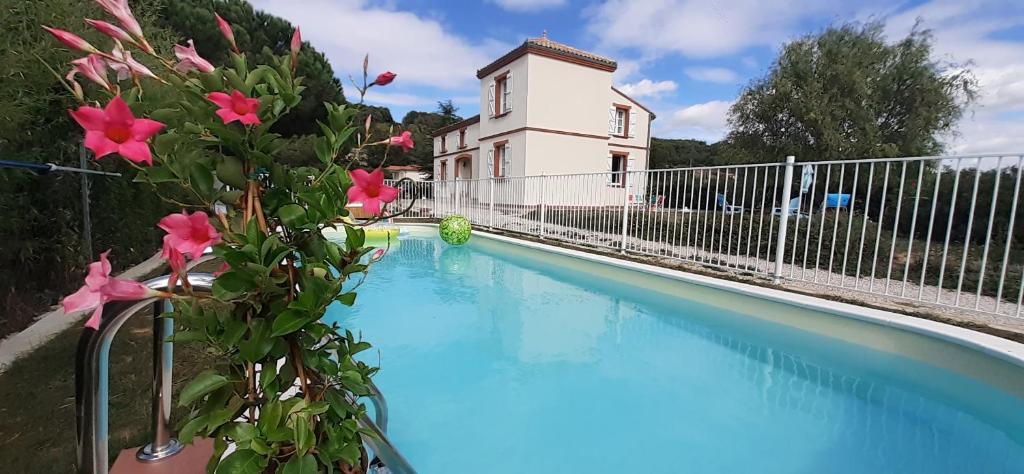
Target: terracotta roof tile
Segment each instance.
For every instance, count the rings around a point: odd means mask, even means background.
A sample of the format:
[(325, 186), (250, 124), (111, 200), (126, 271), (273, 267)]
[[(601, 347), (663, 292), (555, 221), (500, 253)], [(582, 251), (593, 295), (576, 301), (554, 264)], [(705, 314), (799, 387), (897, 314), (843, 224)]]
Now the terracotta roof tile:
[(606, 63), (609, 65), (617, 65), (614, 60), (607, 58), (588, 52), (551, 40), (546, 35), (539, 38), (529, 38), (526, 43), (547, 48), (552, 50), (569, 54), (594, 61)]

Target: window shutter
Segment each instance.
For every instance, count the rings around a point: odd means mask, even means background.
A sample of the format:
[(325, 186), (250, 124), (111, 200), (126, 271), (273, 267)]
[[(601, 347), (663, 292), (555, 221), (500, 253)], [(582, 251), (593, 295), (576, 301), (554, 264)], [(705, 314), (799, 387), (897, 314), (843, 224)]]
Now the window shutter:
[(505, 177), (510, 176), (511, 156), (511, 143), (505, 143), (502, 155), (501, 172), (501, 176)]
[(488, 99), (488, 108), (489, 116), (494, 118), (495, 114), (495, 84), (493, 81), (489, 84)]
[(616, 121), (617, 109), (613, 106), (609, 108), (609, 114), (608, 135), (614, 135), (616, 131)]
[(615, 177), (613, 165), (614, 160), (614, 156), (611, 154), (609, 154), (606, 159), (606, 169), (607, 173), (606, 184), (611, 185), (615, 184)]
[(487, 160), (488, 174), (489, 177), (495, 177), (497, 176), (494, 169), (494, 152), (493, 148), (488, 150)]
[(504, 96), (502, 101), (503, 111), (506, 112), (510, 112), (512, 109), (512, 99), (511, 101), (513, 90), (513, 78), (511, 70), (507, 75), (505, 81), (503, 94)]
[(629, 118), (628, 137), (632, 138), (636, 136), (637, 120), (638, 116), (636, 110), (631, 109), (629, 113)]

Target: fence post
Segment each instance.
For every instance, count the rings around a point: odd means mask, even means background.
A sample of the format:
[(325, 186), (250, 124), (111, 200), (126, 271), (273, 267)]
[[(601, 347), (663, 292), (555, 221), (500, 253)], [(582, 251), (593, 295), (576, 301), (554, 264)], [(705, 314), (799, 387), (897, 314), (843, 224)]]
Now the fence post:
[(775, 262), (773, 274), (773, 283), (778, 284), (781, 280), (783, 269), (783, 264), (787, 232), (787, 227), (790, 211), (789, 206), (793, 177), (793, 172), (795, 165), (795, 156), (790, 155), (786, 157), (783, 183), (782, 191), (779, 203), (778, 208), (782, 210), (780, 220), (777, 237), (776, 248)]
[(630, 173), (628, 170), (623, 173), (623, 188), (624, 192), (623, 201), (623, 207), (621, 231), (621, 241), (620, 252), (625, 254), (627, 242), (627, 230), (629, 207)]
[(547, 178), (543, 173), (540, 179), (541, 183), (540, 204), (540, 238), (543, 239), (545, 235), (546, 209), (546, 184)]
[(493, 231), (494, 225), (494, 176), (489, 176), (489, 216), (488, 227)]
[(454, 200), (455, 214), (460, 214), (460, 203), (461, 199), (460, 198), (461, 192), (460, 185), (460, 181), (458, 175), (454, 179), (454, 194), (455, 192)]

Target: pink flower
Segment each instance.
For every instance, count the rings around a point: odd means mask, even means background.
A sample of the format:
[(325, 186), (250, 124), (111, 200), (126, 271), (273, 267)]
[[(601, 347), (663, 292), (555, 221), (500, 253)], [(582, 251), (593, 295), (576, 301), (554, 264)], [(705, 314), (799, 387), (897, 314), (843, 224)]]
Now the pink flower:
[(83, 20), (90, 26), (107, 36), (113, 39), (134, 44), (135, 40), (126, 32), (122, 29), (110, 23), (104, 21), (89, 19)]
[(186, 267), (186, 263), (184, 255), (168, 244), (168, 239), (169, 235), (165, 235), (161, 254), (161, 258), (167, 262), (171, 270), (171, 273), (168, 284), (168, 288), (175, 286)]
[(221, 108), (215, 112), (222, 120), (226, 124), (236, 121), (246, 125), (259, 125), (261, 122), (257, 114), (260, 104), (258, 99), (251, 98), (247, 98), (240, 91), (236, 90), (230, 95), (220, 92), (214, 92), (207, 95), (207, 99)]
[(71, 61), (74, 66), (71, 71), (67, 74), (66, 79), (73, 82), (76, 75), (80, 74), (109, 91), (112, 87), (107, 78), (106, 72), (107, 64), (106, 60), (96, 54), (90, 54), (88, 56)]
[(414, 148), (414, 143), (411, 137), (411, 131), (403, 131), (399, 136), (395, 136), (391, 137), (388, 141), (389, 146), (398, 146), (402, 148), (406, 153)]
[(86, 130), (84, 146), (94, 152), (96, 160), (112, 153), (117, 153), (127, 160), (137, 163), (152, 164), (151, 152), (147, 141), (164, 128), (164, 124), (150, 119), (135, 118), (130, 109), (120, 96), (116, 96), (102, 109), (84, 106), (70, 113), (73, 119)]
[(378, 249), (370, 256), (370, 261), (375, 263), (376, 262), (380, 261), (384, 256), (386, 252), (385, 249)]
[(173, 256), (168, 249), (172, 249), (177, 252), (194, 260), (202, 256), (204, 251), (220, 242), (221, 236), (211, 224), (206, 213), (201, 211), (190, 214), (184, 212), (167, 215), (159, 221), (158, 226), (169, 234), (164, 237), (164, 252), (169, 257)]
[(394, 80), (397, 75), (392, 72), (388, 71), (381, 74), (375, 79), (375, 81), (371, 84), (379, 86), (384, 86), (390, 84)]
[(210, 62), (199, 56), (195, 48), (193, 40), (189, 39), (188, 46), (174, 45), (174, 51), (175, 55), (179, 61), (174, 69), (181, 73), (186, 73), (192, 70), (197, 70), (202, 73), (207, 73), (212, 72), (215, 68)]
[(228, 42), (231, 48), (235, 53), (239, 53), (235, 40), (230, 24), (217, 14), (215, 13), (216, 20), (219, 28), (221, 32), (224, 37)]
[(73, 50), (81, 51), (91, 53), (98, 53), (99, 51), (89, 43), (80, 37), (72, 33), (66, 31), (44, 26), (41, 27), (55, 37), (59, 41)]
[(139, 24), (135, 18), (128, 4), (128, 0), (95, 0), (98, 5), (117, 20), (126, 31), (135, 37), (141, 39), (143, 38), (143, 33)]
[(73, 294), (65, 298), (62, 303), (65, 314), (96, 308), (84, 326), (89, 328), (98, 329), (102, 313), (102, 305), (110, 301), (126, 301), (139, 300), (160, 294), (138, 282), (110, 277), (111, 266), (107, 258), (109, 251), (100, 254), (100, 260), (89, 265), (89, 271), (85, 281), (85, 285)]
[(298, 55), (301, 48), (302, 39), (299, 27), (296, 28), (291, 39), (290, 47), (292, 68), (294, 69), (297, 67)]
[(369, 173), (361, 169), (350, 171), (349, 175), (353, 182), (353, 186), (348, 189), (347, 194), (350, 203), (361, 203), (364, 211), (374, 216), (381, 215), (382, 203), (389, 203), (395, 200), (399, 193), (398, 189), (384, 184), (384, 174), (380, 167)]
[(110, 68), (116, 72), (118, 81), (121, 81), (134, 76), (142, 77), (146, 77), (154, 79), (159, 79), (149, 68), (135, 60), (131, 55), (130, 51), (124, 50), (120, 44), (117, 44), (110, 54), (118, 61), (108, 60)]

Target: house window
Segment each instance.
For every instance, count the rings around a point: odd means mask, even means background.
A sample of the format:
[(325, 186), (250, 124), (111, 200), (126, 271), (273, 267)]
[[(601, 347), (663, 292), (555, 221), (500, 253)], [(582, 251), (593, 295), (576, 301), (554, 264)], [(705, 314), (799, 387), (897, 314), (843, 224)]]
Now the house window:
[(627, 119), (628, 115), (628, 109), (620, 107), (616, 107), (615, 116), (615, 135), (622, 136), (626, 136), (627, 132), (628, 123)]
[(511, 100), (513, 88), (511, 71), (496, 77), (490, 85), (488, 92), (488, 108), (489, 116), (493, 118), (502, 116), (512, 111), (512, 102)]
[(441, 152), (443, 153), (447, 152), (447, 149), (446, 136), (442, 135), (440, 139), (440, 144)]
[(446, 172), (447, 164), (446, 160), (442, 160), (440, 161), (439, 172), (439, 177), (441, 181), (446, 180)]
[(459, 133), (459, 143), (458, 147), (461, 149), (466, 147), (466, 129), (461, 129)]
[(613, 154), (611, 158), (610, 168), (611, 172), (609, 183), (614, 186), (622, 187), (624, 184), (625, 173), (627, 165), (627, 156), (623, 155)]
[(493, 149), (488, 150), (488, 158), (487, 162), (490, 173), (489, 174), (494, 177), (505, 177), (509, 175), (510, 161), (510, 144), (506, 141), (494, 143)]

